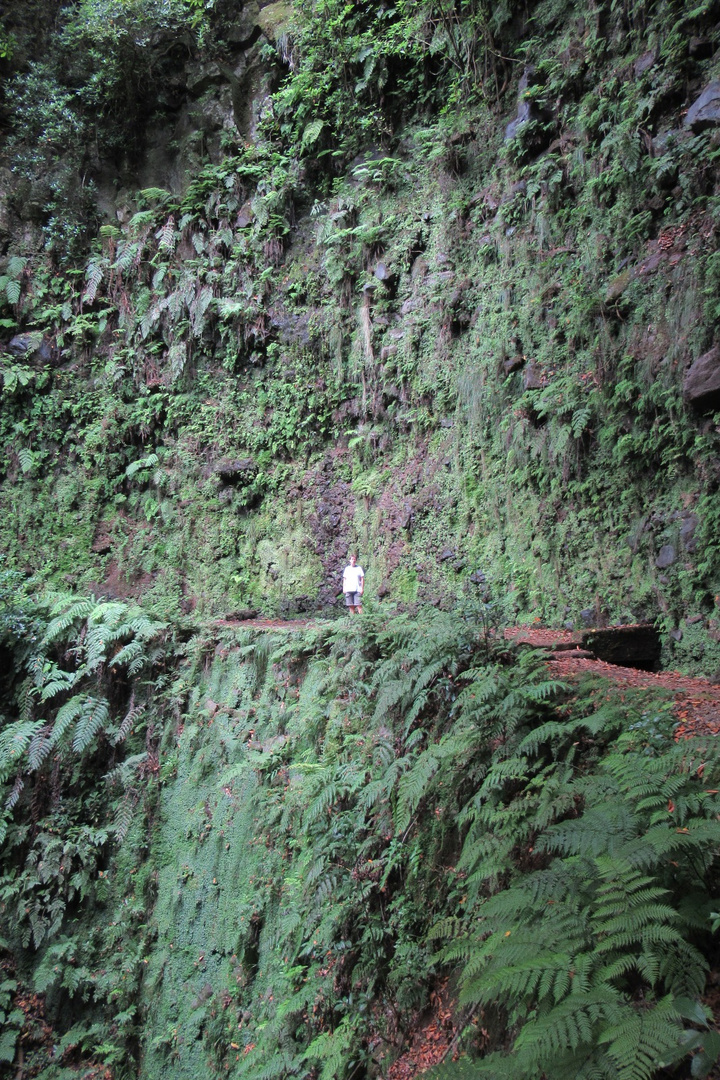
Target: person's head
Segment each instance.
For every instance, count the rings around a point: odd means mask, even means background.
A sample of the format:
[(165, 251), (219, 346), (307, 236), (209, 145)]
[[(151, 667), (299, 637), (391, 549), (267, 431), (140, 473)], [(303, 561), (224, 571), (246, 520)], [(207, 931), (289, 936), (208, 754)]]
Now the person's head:
[(349, 556), (349, 565), (353, 566), (356, 565), (356, 556), (354, 553), (350, 553)]

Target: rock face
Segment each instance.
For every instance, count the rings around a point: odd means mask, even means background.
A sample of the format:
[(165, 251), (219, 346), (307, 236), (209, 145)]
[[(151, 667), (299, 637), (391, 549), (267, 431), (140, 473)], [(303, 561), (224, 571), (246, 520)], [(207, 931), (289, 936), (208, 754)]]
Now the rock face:
[(666, 569), (674, 563), (676, 558), (676, 553), (675, 548), (672, 544), (668, 544), (662, 546), (658, 555), (655, 561), (655, 565), (661, 569)]
[(684, 121), (685, 126), (697, 133), (710, 128), (720, 126), (720, 80), (714, 80), (704, 90), (688, 111)]
[(35, 332), (27, 332), (13, 337), (7, 345), (7, 351), (15, 357), (41, 364), (51, 364), (57, 355), (57, 350), (52, 341), (41, 333)]
[(661, 653), (661, 640), (658, 632), (653, 625), (644, 624), (640, 625), (615, 627), (586, 631), (582, 636), (582, 645), (601, 661), (613, 664), (650, 671), (655, 670), (659, 662)]
[(242, 486), (252, 483), (258, 471), (256, 462), (250, 458), (243, 459), (223, 459), (215, 465), (214, 471), (224, 483)]
[(694, 553), (697, 547), (697, 540), (695, 533), (698, 523), (698, 517), (694, 514), (689, 514), (684, 518), (680, 533), (680, 538), (686, 552), (690, 553)]
[(720, 345), (716, 345), (696, 360), (686, 373), (683, 386), (684, 396), (691, 405), (701, 411), (711, 411), (720, 407)]

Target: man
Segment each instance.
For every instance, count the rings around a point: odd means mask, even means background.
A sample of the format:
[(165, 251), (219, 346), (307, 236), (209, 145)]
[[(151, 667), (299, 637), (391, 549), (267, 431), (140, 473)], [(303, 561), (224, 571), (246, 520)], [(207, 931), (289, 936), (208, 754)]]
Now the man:
[(364, 589), (364, 572), (361, 566), (356, 565), (356, 554), (349, 554), (349, 565), (344, 568), (342, 586), (346, 604), (351, 614), (362, 613), (362, 596)]

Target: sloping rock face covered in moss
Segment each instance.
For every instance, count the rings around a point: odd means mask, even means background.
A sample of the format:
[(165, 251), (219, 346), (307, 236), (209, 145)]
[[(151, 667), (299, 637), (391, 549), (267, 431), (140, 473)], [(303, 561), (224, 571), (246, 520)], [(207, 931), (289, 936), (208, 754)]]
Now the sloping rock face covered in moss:
[[(669, 5), (652, 16), (551, 7), (485, 23), (479, 10), (447, 26), (438, 13), (314, 16), (271, 5), (218, 15), (200, 52), (178, 14), (155, 33), (166, 52), (130, 57), (156, 96), (132, 102), (136, 126), (120, 149), (114, 83), (92, 147), (83, 93), (62, 87), (62, 70), (15, 77), (20, 121), (62, 138), (62, 106), (73, 116), (72, 145), (32, 154), (20, 125), (9, 140), (5, 288), (3, 544), (15, 564), (74, 588), (145, 597), (168, 614), (251, 608), (269, 613), (320, 610), (333, 603), (347, 547), (359, 547), (372, 596), (451, 607), (481, 573), (510, 618), (582, 625), (588, 610), (596, 622), (660, 618), (668, 662), (708, 672), (719, 665), (716, 349), (717, 234), (714, 156), (718, 129), (711, 110), (717, 28), (711, 5), (685, 17)], [(424, 55), (422, 34), (434, 28), (436, 44), (463, 40), (467, 64)], [(222, 473), (227, 459), (249, 462), (241, 484)], [(30, 93), (53, 91), (49, 117)], [(57, 47), (69, 49), (82, 30), (71, 25)]]

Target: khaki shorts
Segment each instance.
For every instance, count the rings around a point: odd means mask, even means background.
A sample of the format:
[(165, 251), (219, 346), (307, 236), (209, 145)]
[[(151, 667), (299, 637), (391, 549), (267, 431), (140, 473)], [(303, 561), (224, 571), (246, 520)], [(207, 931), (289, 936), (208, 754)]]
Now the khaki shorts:
[(358, 592), (348, 592), (344, 594), (346, 606), (360, 606), (362, 603), (362, 593)]

